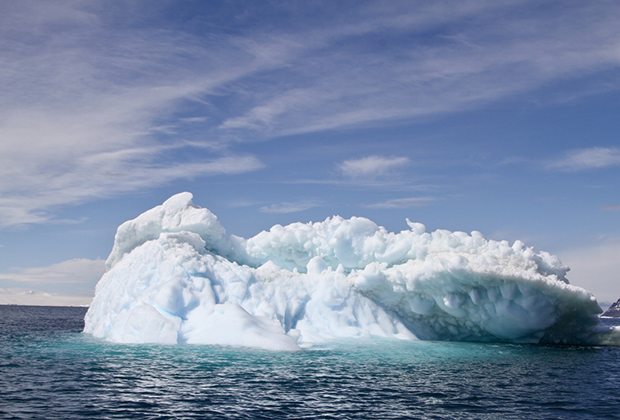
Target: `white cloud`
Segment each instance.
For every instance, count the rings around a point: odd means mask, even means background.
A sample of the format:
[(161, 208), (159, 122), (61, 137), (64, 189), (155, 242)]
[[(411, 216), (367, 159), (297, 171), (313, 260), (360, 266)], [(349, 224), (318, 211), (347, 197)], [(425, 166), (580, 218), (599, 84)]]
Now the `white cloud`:
[(347, 160), (338, 165), (343, 175), (352, 178), (367, 178), (372, 179), (389, 174), (392, 170), (405, 166), (410, 162), (408, 158), (404, 157), (392, 157), (371, 156), (358, 159)]
[(283, 202), (278, 204), (274, 204), (267, 206), (261, 207), (260, 211), (267, 213), (283, 214), (300, 212), (316, 207), (320, 206), (321, 204), (316, 202), (310, 201), (301, 201), (299, 202)]
[(591, 148), (572, 150), (565, 153), (561, 158), (548, 162), (546, 166), (549, 169), (563, 171), (577, 171), (602, 168), (613, 166), (620, 165), (620, 148), (610, 147), (595, 147)]
[(208, 117), (189, 117), (187, 118), (181, 118), (180, 120), (183, 122), (188, 122), (193, 123), (204, 122), (208, 120)]
[[(0, 219), (3, 225), (49, 222), (55, 208), (160, 185), (164, 182), (207, 175), (240, 173), (262, 167), (258, 158), (245, 155), (238, 158), (246, 164), (221, 165), (237, 142), (344, 127), (363, 127), (400, 119), (414, 119), (486, 106), (502, 98), (527, 92), (553, 81), (580, 77), (620, 67), (618, 23), (620, 7), (614, 3), (583, 2), (535, 14), (521, 12), (531, 6), (527, 1), (506, 5), (495, 2), (423, 3), (362, 4), (346, 13), (326, 7), (319, 30), (312, 16), (275, 27), (260, 20), (240, 23), (236, 31), (199, 36), (173, 27), (151, 26), (115, 3), (85, 2), (21, 2), (0, 3), (0, 34), (2, 41), (0, 84)], [(345, 176), (356, 177), (386, 173), (406, 163), (404, 158), (386, 158), (370, 157), (341, 168)], [(200, 156), (189, 162), (182, 159), (188, 148), (193, 146)], [(150, 9), (153, 22), (164, 9)], [(191, 102), (191, 115), (181, 112)], [(429, 43), (416, 36), (423, 32)], [(618, 89), (611, 79), (608, 89)], [(607, 159), (616, 160), (617, 149)], [(608, 164), (599, 156), (598, 165)]]
[[(246, 111), (225, 120), (219, 128), (268, 136), (302, 133), (345, 127), (362, 127), (392, 120), (424, 117), (486, 106), (500, 99), (529, 92), (550, 82), (580, 77), (620, 66), (617, 48), (620, 37), (615, 28), (620, 17), (620, 5), (573, 3), (570, 7), (554, 8), (534, 15), (528, 12), (533, 3), (462, 2), (459, 6), (444, 4), (399, 3), (381, 10), (375, 5), (364, 5), (346, 17), (337, 15), (338, 25), (331, 25), (327, 18), (319, 31), (301, 31), (297, 33), (281, 33), (279, 38), (287, 40), (285, 49), (278, 44), (279, 57), (286, 65), (262, 76), (261, 83), (271, 82), (270, 88), (244, 92), (248, 98)], [(606, 78), (604, 83), (600, 78), (595, 84), (605, 84), (605, 89), (618, 89), (617, 80)], [(430, 44), (417, 39), (416, 34), (437, 33)], [(581, 82), (583, 91), (575, 90), (575, 96), (589, 93), (593, 87)], [(368, 48), (360, 49), (359, 44), (368, 42)], [(382, 45), (372, 44), (381, 39)], [(557, 100), (549, 95), (549, 102)]]
[(571, 283), (584, 288), (592, 292), (601, 301), (610, 302), (614, 302), (620, 298), (620, 260), (618, 257), (620, 254), (620, 243), (619, 241), (599, 245), (569, 250), (558, 254), (564, 264), (568, 265), (571, 269), (567, 276)]
[(73, 259), (48, 266), (20, 269), (5, 273), (0, 273), (0, 280), (7, 280), (18, 283), (47, 284), (92, 284), (96, 283), (105, 271), (105, 261), (100, 259), (93, 260), (89, 259)]
[(87, 305), (94, 294), (95, 286), (105, 271), (105, 262), (101, 259), (73, 259), (43, 267), (38, 267), (15, 269), (0, 274), (0, 302), (28, 304), (73, 305)]
[(407, 198), (394, 199), (368, 205), (366, 207), (375, 208), (380, 208), (384, 209), (391, 208), (404, 208), (419, 207), (427, 205), (435, 199), (428, 197), (409, 197)]
[[(258, 158), (246, 155), (238, 156), (216, 147), (217, 139), (205, 140), (205, 135), (179, 135), (185, 126), (193, 127), (206, 121), (206, 117), (170, 118), (185, 102), (196, 102), (228, 83), (263, 68), (265, 63), (231, 41), (199, 39), (177, 32), (127, 26), (117, 27), (103, 22), (105, 14), (98, 14), (99, 3), (59, 3), (50, 8), (46, 2), (21, 2), (0, 5), (0, 30), (3, 68), (0, 79), (0, 226), (45, 222), (52, 219), (55, 208), (160, 185), (176, 180), (209, 175), (236, 174), (255, 170), (263, 166)], [(201, 153), (186, 153), (192, 148)], [(193, 156), (189, 161), (180, 156)], [(114, 7), (106, 11), (114, 15)], [(205, 65), (218, 62), (217, 66)]]
[(620, 211), (620, 205), (610, 205), (608, 206), (603, 206), (602, 205), (601, 210), (608, 211)]
[(236, 199), (238, 200), (233, 200), (225, 202), (223, 204), (228, 207), (233, 208), (240, 208), (257, 206), (263, 203), (264, 202), (254, 200), (240, 199)]
[(47, 306), (87, 306), (91, 303), (93, 296), (89, 295), (62, 294), (56, 293), (50, 293), (38, 290), (17, 288), (0, 288), (0, 304), (7, 305), (24, 305)]
[(10, 184), (3, 187), (12, 194), (0, 198), (0, 226), (9, 226), (28, 223), (39, 223), (48, 221), (53, 217), (48, 209), (58, 206), (83, 202), (95, 198), (108, 197), (119, 193), (133, 191), (164, 184), (177, 179), (190, 179), (202, 176), (222, 174), (231, 175), (260, 169), (264, 165), (254, 156), (220, 157), (207, 162), (154, 164), (142, 161), (142, 156), (124, 151), (123, 153), (90, 155), (77, 160), (74, 167), (70, 172), (53, 171), (47, 174), (47, 179), (43, 180), (41, 174), (28, 183), (27, 174), (13, 173), (14, 180), (18, 183), (19, 189)]

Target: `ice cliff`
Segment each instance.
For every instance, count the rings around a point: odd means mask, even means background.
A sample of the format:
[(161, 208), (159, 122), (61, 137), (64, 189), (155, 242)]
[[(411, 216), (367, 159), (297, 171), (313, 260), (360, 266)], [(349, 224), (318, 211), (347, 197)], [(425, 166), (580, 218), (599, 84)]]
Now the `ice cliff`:
[(278, 225), (249, 239), (227, 235), (214, 214), (193, 204), (191, 193), (181, 193), (118, 228), (113, 249), (85, 320), (85, 332), (110, 341), (129, 343), (191, 343), (233, 345), (283, 350), (291, 350), (332, 339), (352, 337), (382, 337), (406, 339), (493, 341), (528, 343), (588, 343), (601, 333), (597, 318), (601, 310), (595, 298), (586, 290), (570, 285), (564, 276), (568, 270), (555, 256), (526, 247), (522, 242), (489, 241), (478, 232), (466, 233), (441, 230), (426, 233), (424, 225), (407, 221), (410, 229), (394, 234), (366, 219), (333, 217), (318, 223)]

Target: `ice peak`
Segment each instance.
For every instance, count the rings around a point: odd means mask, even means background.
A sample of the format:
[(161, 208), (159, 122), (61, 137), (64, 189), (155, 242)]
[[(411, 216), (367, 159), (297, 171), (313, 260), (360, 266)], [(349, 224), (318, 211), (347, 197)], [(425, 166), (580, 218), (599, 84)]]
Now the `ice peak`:
[(184, 209), (182, 208), (194, 207), (194, 208), (198, 207), (192, 202), (193, 194), (189, 192), (182, 192), (174, 195), (169, 198), (162, 204), (162, 208), (168, 211), (176, 211)]
[(224, 250), (228, 247), (224, 229), (220, 224), (215, 215), (207, 209), (199, 207), (192, 202), (193, 196), (190, 192), (182, 192), (171, 197), (162, 204), (143, 213), (136, 218), (120, 225), (115, 236), (113, 249), (106, 262), (107, 269), (111, 268), (127, 254), (147, 241), (157, 239), (161, 233), (186, 231), (198, 234), (205, 242), (207, 248), (219, 251)]

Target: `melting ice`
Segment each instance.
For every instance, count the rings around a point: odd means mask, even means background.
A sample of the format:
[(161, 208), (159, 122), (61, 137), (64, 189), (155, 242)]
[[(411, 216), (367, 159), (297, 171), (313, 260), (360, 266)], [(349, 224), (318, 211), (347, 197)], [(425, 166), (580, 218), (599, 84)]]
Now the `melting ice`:
[(228, 235), (210, 210), (194, 205), (191, 193), (181, 193), (118, 228), (113, 249), (85, 320), (85, 332), (110, 341), (128, 343), (193, 343), (244, 346), (278, 350), (294, 350), (336, 338), (381, 337), (410, 340), (420, 339), (515, 342), (520, 343), (600, 343), (608, 335), (597, 326), (600, 308), (593, 294), (569, 284), (565, 277), (568, 268), (556, 257), (515, 242), (486, 240), (479, 232), (425, 231), (424, 225), (407, 221), (410, 229), (395, 234), (367, 219), (332, 217), (323, 222), (273, 227), (249, 239)]

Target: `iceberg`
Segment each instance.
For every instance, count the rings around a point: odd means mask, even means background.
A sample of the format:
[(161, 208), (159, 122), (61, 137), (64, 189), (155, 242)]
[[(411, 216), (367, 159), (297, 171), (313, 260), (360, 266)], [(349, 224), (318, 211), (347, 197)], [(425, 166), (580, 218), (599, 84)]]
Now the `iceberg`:
[(593, 295), (584, 289), (570, 285), (566, 278), (567, 269), (556, 256), (527, 247), (520, 241), (513, 242), (488, 240), (479, 232), (426, 231), (424, 225), (407, 220), (409, 229), (395, 234), (361, 216), (348, 219), (335, 216), (318, 223), (278, 225), (249, 239), (227, 234), (213, 213), (192, 203), (193, 195), (184, 191), (118, 227), (112, 252), (106, 262), (106, 272), (96, 286), (95, 297), (85, 317), (85, 332), (112, 342), (129, 343), (206, 344), (241, 346), (274, 350), (297, 350), (337, 338), (378, 337), (411, 340), (445, 340), (532, 343), (592, 343), (608, 331), (601, 331), (598, 316), (602, 311)]
[(620, 318), (620, 299), (614, 303), (601, 315), (602, 317), (615, 318)]

